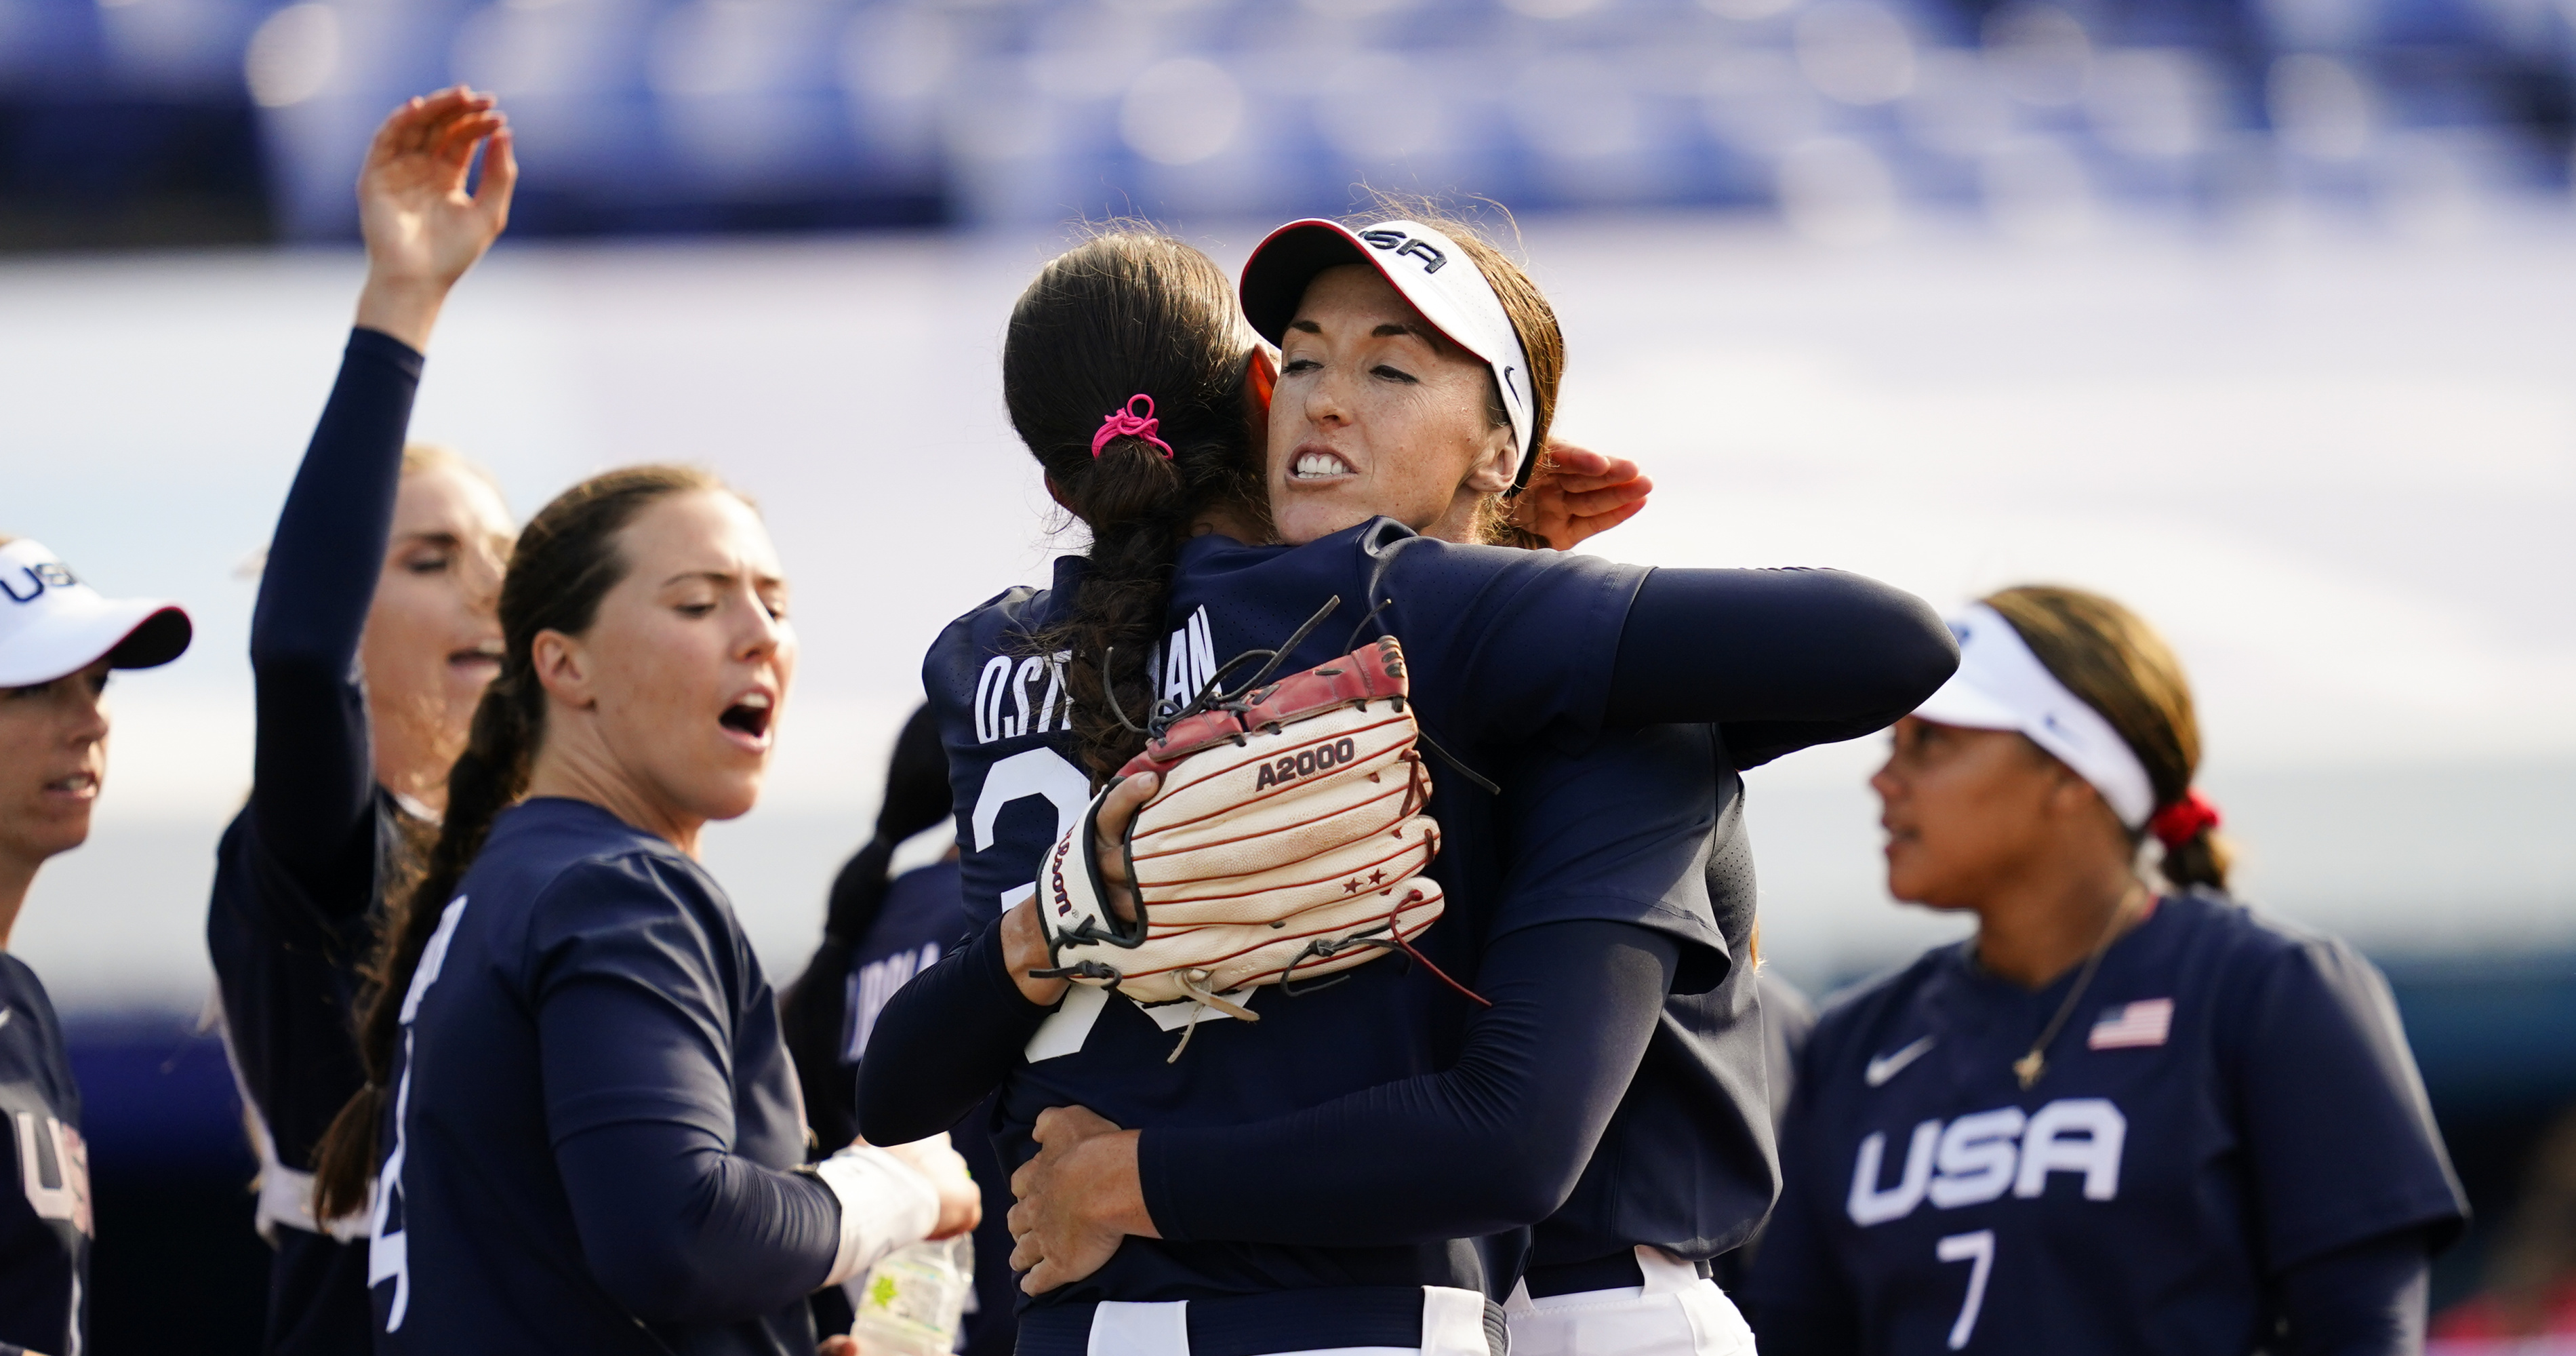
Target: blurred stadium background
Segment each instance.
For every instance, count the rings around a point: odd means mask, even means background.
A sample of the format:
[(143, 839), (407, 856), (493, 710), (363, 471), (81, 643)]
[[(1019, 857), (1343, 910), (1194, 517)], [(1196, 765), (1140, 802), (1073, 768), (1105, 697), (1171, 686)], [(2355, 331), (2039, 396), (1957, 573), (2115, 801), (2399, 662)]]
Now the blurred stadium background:
[[(2570, 195), (2576, 3), (2554, 0), (2221, 0), (1990, 5), (1968, 0), (193, 0), (0, 0), (0, 529), (44, 538), (108, 589), (182, 596), (200, 618), (200, 645), (173, 670), (121, 679), (114, 770), (92, 845), (48, 868), (16, 936), (75, 1031), (99, 1199), (98, 1353), (248, 1351), (264, 1276), (229, 1076), (200, 1019), (209, 980), (200, 936), (212, 841), (247, 786), (249, 575), (328, 382), (358, 274), (349, 181), (373, 122), (400, 97), (459, 79), (502, 93), (528, 170), (510, 240), (460, 291), (438, 340), (415, 429), (493, 465), (522, 514), (589, 469), (644, 458), (708, 462), (763, 499), (797, 582), (805, 662), (770, 800), (710, 843), (773, 975), (799, 967), (839, 857), (864, 839), (888, 738), (918, 694), (918, 656), (945, 620), (1068, 547), (999, 410), (996, 354), (1008, 301), (1074, 218), (1136, 213), (1171, 225), (1231, 265), (1276, 220), (1349, 208), (1358, 185), (1489, 197), (1510, 207), (1572, 341), (1565, 435), (1642, 460), (1662, 485), (1649, 513), (1594, 549), (1670, 564), (1832, 563), (1883, 575), (1942, 603), (2038, 577), (2110, 589), (2167, 626), (2195, 670), (2211, 738), (2207, 779), (2246, 849), (2249, 898), (2360, 941), (2388, 970), (2481, 1224), (2437, 1275), (2442, 1305), (2475, 1292), (2510, 1234), (2529, 1257), (2576, 1230), (2576, 1143), (2533, 1154), (2576, 1093), (2576, 551), (2576, 217)], [(1882, 895), (1866, 742), (1797, 756), (1750, 779), (1771, 960), (1816, 993), (1960, 931)]]

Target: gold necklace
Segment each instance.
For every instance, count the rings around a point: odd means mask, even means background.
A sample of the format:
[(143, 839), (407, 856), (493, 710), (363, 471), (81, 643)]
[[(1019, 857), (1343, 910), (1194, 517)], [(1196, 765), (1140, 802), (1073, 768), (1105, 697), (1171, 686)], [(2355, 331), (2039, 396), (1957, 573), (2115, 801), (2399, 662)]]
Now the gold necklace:
[(2044, 1073), (2046, 1068), (2045, 1050), (2053, 1041), (2088, 987), (2107, 951), (2120, 934), (2145, 890), (2143, 884), (2133, 880), (2116, 907), (2103, 935), (2086, 959), (2079, 975), (2068, 995), (2030, 1049), (2011, 1065), (2022, 1089), (2029, 1090)]

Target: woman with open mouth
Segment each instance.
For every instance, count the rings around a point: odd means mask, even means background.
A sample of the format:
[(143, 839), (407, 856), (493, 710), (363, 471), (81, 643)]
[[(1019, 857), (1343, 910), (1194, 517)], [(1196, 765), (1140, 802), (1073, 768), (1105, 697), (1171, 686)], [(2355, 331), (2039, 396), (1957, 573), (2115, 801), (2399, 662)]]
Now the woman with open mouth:
[[(310, 1164), (329, 1122), (364, 1080), (350, 1031), (384, 895), (417, 870), (419, 852), (445, 806), (447, 774), (483, 691), (499, 668), (502, 635), (492, 610), (513, 528), (489, 475), (448, 451), (404, 444), (424, 354), (446, 295), (503, 230), (517, 174), (509, 130), (492, 97), (458, 87), (406, 102), (380, 127), (357, 185), (369, 265), (340, 373), (281, 514), (265, 560), (250, 645), (257, 699), (253, 790), (221, 840), (207, 926), (228, 1049), (246, 1102), (261, 1169), (255, 1225), (273, 1247), (263, 1350), (275, 1356), (345, 1356), (370, 1344), (363, 1213), (326, 1221), (312, 1212)], [(465, 192), (478, 149), (485, 165), (478, 193)]]
[[(861, 1079), (862, 1130), (897, 1137), (948, 1125), (999, 1082), (998, 1138), (1015, 1164), (1025, 1352), (1070, 1352), (1109, 1342), (1171, 1356), (1382, 1348), (1465, 1353), (1500, 1349), (1522, 1249), (1505, 1235), (1581, 1201), (1566, 1246), (1644, 1266), (1635, 1244), (1681, 1245), (1626, 1291), (1666, 1321), (1629, 1350), (1749, 1350), (1749, 1335), (1693, 1264), (1757, 1223), (1773, 1185), (1746, 942), (1750, 894), (1727, 881), (1724, 922), (1702, 870), (1733, 828), (1718, 740), (1747, 762), (1881, 727), (1947, 675), (1955, 653), (1916, 599), (1831, 571), (1640, 571), (1585, 557), (1474, 546), (1507, 535), (1501, 495), (1533, 474), (1564, 355), (1552, 313), (1521, 271), (1458, 227), (1415, 219), (1286, 227), (1254, 254), (1242, 290), (1254, 327), (1282, 343), (1276, 382), (1204, 257), (1154, 236), (1105, 236), (1067, 253), (1024, 293), (1005, 348), (1005, 397), (1056, 498), (1092, 529), (1088, 556), (1059, 560), (1052, 590), (1012, 590), (951, 626), (924, 667), (952, 760), (969, 908), (995, 924), (900, 993), (880, 1017)], [(1400, 638), (1421, 726), (1455, 761), (1432, 767), (1448, 913), (1414, 944), (1472, 995), (1401, 964), (1364, 964), (1323, 994), (1260, 986), (1230, 996), (1258, 1021), (1151, 1008), (1030, 973), (1054, 968), (1023, 895), (1043, 853), (1144, 739), (1114, 718), (1188, 703), (1225, 655), (1279, 645), (1320, 609), (1325, 619), (1276, 666), (1284, 674), (1340, 657), (1360, 635)], [(1665, 1020), (1668, 1000), (1703, 1004), (1673, 1035), (1689, 1065), (1650, 1114), (1670, 1156), (1581, 1189), (1586, 1165)], [(1748, 1091), (1740, 1117), (1755, 1141), (1691, 1130), (1682, 1114)], [(1111, 836), (1155, 787), (1148, 775), (1109, 790), (1099, 821)], [(1715, 1190), (1684, 1133), (1725, 1144)]]
[(854, 1145), (807, 1170), (804, 1120), (772, 993), (723, 891), (695, 860), (702, 826), (750, 811), (764, 782), (797, 657), (777, 555), (752, 506), (701, 471), (644, 466), (597, 475), (557, 497), (523, 531), (498, 596), (504, 653), (449, 777), (446, 811), (419, 885), (389, 901), (379, 975), (357, 1035), (369, 1080), (329, 1130), (317, 1185), (317, 1213), (331, 1219), (372, 1202), (367, 1257), (380, 1352), (715, 1352), (810, 1356), (817, 1347), (807, 1295), (856, 1274), (895, 1247), (972, 1228), (981, 1198), (944, 1136), (895, 1150)]
[(46, 1352), (82, 1352), (89, 1336), (89, 1271), (93, 1226), (80, 1098), (51, 1000), (35, 973), (7, 949), (37, 872), (48, 859), (85, 843), (106, 775), (110, 720), (104, 697), (112, 670), (159, 666), (184, 653), (193, 633), (188, 615), (169, 602), (107, 600), (37, 541), (0, 537), (0, 1150), (21, 1190), (0, 1193), (0, 1348)]

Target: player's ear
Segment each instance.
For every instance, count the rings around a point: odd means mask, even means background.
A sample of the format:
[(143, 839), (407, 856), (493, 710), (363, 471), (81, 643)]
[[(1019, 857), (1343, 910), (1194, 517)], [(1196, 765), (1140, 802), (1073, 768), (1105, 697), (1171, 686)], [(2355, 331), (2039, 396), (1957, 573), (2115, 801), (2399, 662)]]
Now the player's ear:
[(1517, 465), (1517, 449), (1514, 431), (1507, 425), (1487, 430), (1462, 486), (1481, 495), (1499, 494), (1510, 488)]
[(1070, 502), (1062, 487), (1051, 472), (1044, 475), (1045, 484), (1052, 500), (1066, 512), (1078, 519), (1082, 518), (1081, 514)]
[(591, 659), (584, 644), (577, 638), (556, 630), (549, 629), (538, 632), (531, 644), (531, 668), (549, 697), (575, 709), (589, 709), (596, 705)]

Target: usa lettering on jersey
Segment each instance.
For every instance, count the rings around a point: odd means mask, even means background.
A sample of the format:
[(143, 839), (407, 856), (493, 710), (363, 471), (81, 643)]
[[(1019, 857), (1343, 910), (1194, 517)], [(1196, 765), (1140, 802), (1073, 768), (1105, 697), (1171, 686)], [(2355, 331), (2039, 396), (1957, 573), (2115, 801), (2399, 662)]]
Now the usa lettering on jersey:
[(1904, 1219), (1927, 1201), (1937, 1209), (1955, 1209), (1992, 1202), (2009, 1193), (2021, 1199), (2042, 1196), (2051, 1173), (2080, 1174), (2084, 1199), (2103, 1202), (2117, 1199), (2127, 1124), (2117, 1105), (2102, 1097), (2054, 1100), (2029, 1113), (2012, 1106), (1962, 1116), (1951, 1121), (1925, 1120), (1912, 1129), (1901, 1170), (1892, 1186), (1883, 1183), (1888, 1136), (1874, 1131), (1859, 1145), (1846, 1209), (1856, 1226), (1869, 1227)]
[(861, 966), (847, 981), (848, 1028), (843, 1059), (853, 1064), (860, 1061), (878, 1016), (893, 995), (921, 971), (935, 965), (943, 953), (938, 943), (929, 942), (916, 949), (898, 952)]

